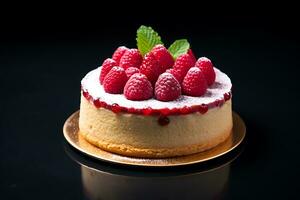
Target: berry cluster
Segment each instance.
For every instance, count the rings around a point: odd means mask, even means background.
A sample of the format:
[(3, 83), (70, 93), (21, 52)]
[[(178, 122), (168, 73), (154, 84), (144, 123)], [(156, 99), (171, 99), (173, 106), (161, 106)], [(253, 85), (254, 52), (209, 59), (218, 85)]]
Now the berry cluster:
[(212, 85), (215, 80), (215, 73), (212, 62), (207, 57), (201, 57), (197, 61), (191, 49), (174, 59), (170, 52), (161, 44), (157, 44), (147, 53), (143, 57), (138, 49), (130, 49), (123, 46), (116, 49), (112, 57), (107, 59), (103, 62), (100, 77), (100, 83), (103, 85), (105, 92), (113, 94), (124, 94), (127, 99), (132, 100), (146, 100), (153, 97), (161, 101), (170, 101), (175, 100), (180, 97), (180, 94), (192, 96), (202, 96), (206, 91), (208, 86)]

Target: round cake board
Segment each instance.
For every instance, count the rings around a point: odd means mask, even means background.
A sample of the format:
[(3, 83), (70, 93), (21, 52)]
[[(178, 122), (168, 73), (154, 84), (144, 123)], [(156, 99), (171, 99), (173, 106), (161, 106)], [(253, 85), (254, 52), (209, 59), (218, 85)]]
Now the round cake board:
[(241, 144), (246, 134), (246, 128), (245, 124), (242, 119), (237, 113), (233, 112), (233, 129), (231, 134), (226, 141), (211, 149), (206, 151), (189, 155), (167, 158), (142, 158), (130, 157), (117, 154), (105, 151), (91, 144), (84, 139), (79, 133), (79, 128), (78, 124), (79, 116), (79, 110), (70, 116), (65, 122), (63, 129), (64, 136), (68, 143), (76, 149), (85, 154), (99, 160), (118, 164), (138, 166), (163, 167), (179, 166), (199, 163), (207, 161), (221, 156), (231, 151)]

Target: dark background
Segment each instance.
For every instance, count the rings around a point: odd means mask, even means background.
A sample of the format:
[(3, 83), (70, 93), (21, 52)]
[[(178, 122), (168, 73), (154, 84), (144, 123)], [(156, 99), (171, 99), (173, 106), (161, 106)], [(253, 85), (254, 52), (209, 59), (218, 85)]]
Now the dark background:
[[(0, 55), (0, 87), (1, 91), (0, 110), (0, 194), (5, 199), (84, 199), (79, 165), (72, 160), (65, 152), (66, 145), (62, 133), (62, 127), (65, 120), (70, 114), (79, 109), (80, 80), (86, 73), (100, 65), (105, 58), (110, 57), (117, 47), (123, 45), (135, 48), (135, 31), (142, 24), (151, 26), (160, 33), (165, 44), (169, 46), (174, 39), (188, 38), (197, 57), (204, 56), (211, 58), (215, 65), (231, 77), (233, 84), (233, 109), (242, 116), (247, 126), (247, 139), (244, 152), (232, 163), (227, 199), (297, 198), (299, 186), (299, 145), (300, 139), (298, 127), (299, 97), (299, 57), (300, 49), (298, 25), (299, 21), (293, 9), (288, 8), (248, 10), (235, 9), (222, 11), (204, 6), (183, 12), (171, 8), (167, 14), (163, 8), (156, 11), (135, 11), (110, 7), (99, 7), (99, 11), (76, 10), (70, 9), (68, 14), (64, 10), (42, 9), (22, 10), (21, 5), (18, 9), (14, 9), (1, 15)], [(133, 171), (144, 171), (144, 169), (133, 169)], [(178, 173), (185, 169), (175, 169)], [(141, 188), (146, 193), (149, 188)], [(111, 166), (117, 170), (122, 167)]]

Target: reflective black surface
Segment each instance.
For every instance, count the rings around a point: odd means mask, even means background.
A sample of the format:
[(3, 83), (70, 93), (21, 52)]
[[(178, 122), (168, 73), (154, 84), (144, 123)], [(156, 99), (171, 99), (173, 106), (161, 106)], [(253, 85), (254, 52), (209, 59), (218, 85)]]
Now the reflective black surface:
[[(203, 197), (219, 199), (297, 199), (299, 186), (299, 105), (299, 35), (296, 18), (283, 15), (278, 16), (260, 15), (202, 15), (198, 12), (176, 20), (171, 20), (163, 15), (150, 18), (122, 17), (125, 22), (117, 24), (106, 16), (96, 17), (94, 21), (79, 17), (63, 19), (49, 15), (45, 19), (36, 15), (31, 19), (23, 15), (2, 25), (0, 49), (0, 86), (1, 92), (0, 109), (0, 199), (81, 199), (98, 194), (102, 197), (117, 197), (121, 199), (130, 199), (142, 196), (149, 198), (153, 196), (170, 199), (194, 197), (198, 198)], [(223, 160), (216, 161), (216, 165), (221, 164), (220, 168), (211, 163), (207, 166), (198, 165), (186, 168), (167, 169), (162, 171), (133, 168), (128, 169), (118, 166), (95, 162), (74, 151), (66, 145), (62, 133), (62, 127), (65, 120), (70, 114), (79, 109), (80, 81), (85, 74), (100, 64), (106, 57), (110, 57), (114, 49), (121, 45), (135, 47), (135, 31), (140, 24), (149, 24), (159, 31), (167, 44), (176, 39), (189, 38), (195, 55), (209, 57), (214, 61), (215, 65), (231, 77), (233, 84), (233, 108), (245, 121), (247, 128), (247, 136), (244, 150), (231, 164)], [(95, 183), (90, 185), (82, 180), (90, 175)], [(39, 17), (40, 21), (31, 20)]]
[(241, 145), (239, 148), (223, 157), (204, 163), (181, 167), (156, 168), (134, 167), (116, 165), (100, 162), (87, 157), (74, 150), (71, 146), (65, 143), (65, 151), (73, 161), (80, 165), (81, 170), (81, 182), (85, 198), (90, 199), (118, 199), (128, 197), (131, 199), (203, 199), (223, 199), (227, 197), (228, 193), (228, 185), (230, 177), (230, 167), (232, 162), (240, 155), (243, 150), (244, 145)]

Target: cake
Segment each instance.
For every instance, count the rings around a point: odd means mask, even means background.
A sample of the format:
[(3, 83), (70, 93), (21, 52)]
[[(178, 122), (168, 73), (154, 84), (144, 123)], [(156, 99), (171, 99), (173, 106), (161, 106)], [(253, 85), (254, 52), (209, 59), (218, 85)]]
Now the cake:
[(79, 124), (80, 134), (90, 143), (104, 150), (121, 155), (145, 158), (161, 158), (187, 155), (208, 150), (223, 142), (230, 136), (232, 129), (231, 82), (229, 77), (214, 66), (211, 60), (205, 57), (201, 57), (197, 60), (194, 55), (187, 40), (176, 40), (168, 49), (163, 45), (159, 36), (151, 27), (141, 26), (137, 32), (137, 42), (138, 49), (130, 49), (124, 46), (117, 48), (112, 57), (105, 60), (101, 66), (89, 72), (81, 81), (81, 98)]

